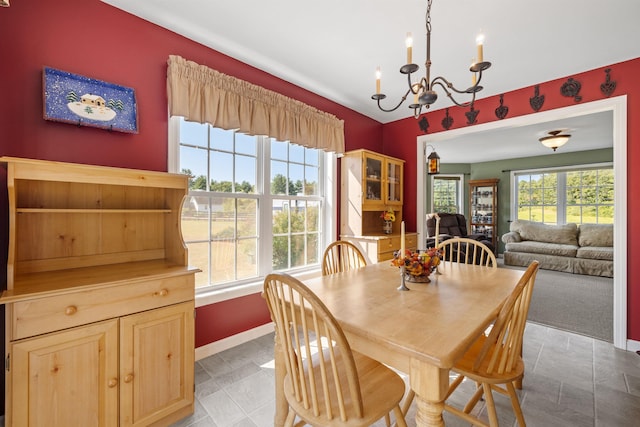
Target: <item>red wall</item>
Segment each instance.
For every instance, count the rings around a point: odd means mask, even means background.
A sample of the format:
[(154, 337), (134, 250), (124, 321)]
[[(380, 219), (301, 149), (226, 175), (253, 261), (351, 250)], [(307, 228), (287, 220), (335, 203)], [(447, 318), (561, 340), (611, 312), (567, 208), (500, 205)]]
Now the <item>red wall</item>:
[[(174, 54), (283, 94), (335, 115), (345, 121), (346, 150), (363, 146), (379, 152), (382, 148), (382, 124), (351, 110), (155, 25), (149, 23), (96, 0), (64, 0), (58, 1), (30, 0), (12, 2), (11, 7), (0, 9), (0, 67), (0, 155), (165, 171), (167, 166), (167, 127), (166, 68), (169, 55)], [(55, 68), (134, 88), (138, 102), (139, 134), (127, 134), (42, 120), (42, 70), (44, 66)], [(264, 301), (257, 295), (199, 308), (196, 323), (196, 344), (200, 346), (268, 322), (269, 318)], [(5, 178), (0, 184), (0, 192), (4, 191), (0, 212), (0, 254), (6, 261), (7, 229)], [(6, 262), (1, 262), (0, 277), (6, 277)]]
[[(167, 153), (166, 63), (169, 55), (174, 54), (289, 96), (337, 116), (345, 121), (346, 149), (366, 148), (407, 159), (405, 195), (416, 194), (415, 141), (420, 131), (414, 118), (383, 125), (326, 99), (105, 4), (97, 0), (62, 0), (55, 2), (40, 0), (16, 1), (8, 8), (0, 8), (0, 97), (0, 155), (4, 155), (153, 170), (166, 171)], [(137, 96), (139, 119), (139, 134), (128, 134), (47, 121), (42, 119), (42, 70), (44, 65), (134, 88)], [(218, 340), (269, 321), (261, 296), (256, 295), (199, 308), (196, 323), (197, 347)], [(633, 76), (638, 74), (640, 61), (613, 65), (612, 78), (619, 82), (615, 95), (629, 93), (629, 158), (640, 158), (637, 141), (640, 136), (634, 113), (639, 111), (640, 91)], [(505, 94), (505, 103), (511, 110), (509, 117), (529, 113), (528, 100), (534, 90), (528, 89)], [(583, 102), (601, 98), (596, 88), (604, 79), (604, 72), (597, 70), (574, 77), (583, 82)], [(629, 337), (640, 341), (640, 314), (631, 311), (640, 298), (638, 286), (629, 286)], [(541, 84), (541, 92), (547, 96), (544, 110), (572, 104), (572, 100), (559, 96), (559, 81)], [(7, 232), (6, 197), (0, 197), (0, 255), (6, 259)], [(492, 120), (492, 112), (498, 104), (496, 97), (477, 102), (476, 108), (480, 110), (479, 123)], [(408, 196), (405, 208), (408, 229), (415, 229), (415, 200)], [(428, 114), (432, 132), (439, 131), (443, 111)], [(462, 110), (453, 107), (450, 111), (457, 127), (467, 122)], [(629, 169), (629, 193), (637, 189), (639, 171)], [(629, 264), (629, 283), (638, 283), (640, 266)], [(639, 253), (638, 243), (629, 238), (629, 256)], [(629, 213), (637, 210), (640, 201), (629, 198)], [(629, 220), (629, 235), (633, 236), (640, 225)], [(0, 191), (6, 191), (4, 183), (0, 181)]]
[[(616, 88), (611, 96), (627, 95), (627, 148), (628, 168), (627, 186), (628, 250), (628, 322), (628, 339), (640, 340), (640, 311), (633, 308), (640, 306), (640, 264), (632, 261), (640, 256), (640, 243), (636, 237), (640, 232), (640, 226), (635, 213), (640, 212), (640, 198), (630, 196), (640, 194), (640, 168), (633, 168), (633, 159), (640, 159), (640, 83), (637, 78), (640, 73), (640, 58), (632, 60), (539, 84), (539, 93), (546, 97), (540, 112), (573, 105), (575, 100), (561, 95), (561, 86), (571, 77), (581, 83), (581, 103), (599, 100), (605, 98), (599, 89), (606, 77), (604, 69), (611, 68), (611, 80), (617, 83)], [(385, 154), (406, 159), (416, 158), (416, 138), (423, 134), (415, 118), (408, 118), (384, 125), (383, 130), (383, 150)], [(534, 112), (529, 103), (529, 98), (535, 95), (533, 86), (503, 94), (504, 105), (509, 107), (508, 118), (530, 114)], [(499, 105), (499, 95), (476, 101), (474, 109), (479, 111), (477, 118), (477, 125), (497, 120), (494, 111)], [(416, 162), (407, 161), (405, 176), (405, 195), (417, 194)], [(416, 230), (416, 199), (411, 197), (405, 197), (404, 216), (409, 230)], [(428, 134), (444, 131), (441, 123), (446, 111), (444, 109), (426, 113), (429, 125)], [(468, 126), (464, 113), (469, 110), (453, 106), (449, 110), (449, 115), (454, 119), (452, 129)], [(448, 162), (452, 159), (441, 159)]]

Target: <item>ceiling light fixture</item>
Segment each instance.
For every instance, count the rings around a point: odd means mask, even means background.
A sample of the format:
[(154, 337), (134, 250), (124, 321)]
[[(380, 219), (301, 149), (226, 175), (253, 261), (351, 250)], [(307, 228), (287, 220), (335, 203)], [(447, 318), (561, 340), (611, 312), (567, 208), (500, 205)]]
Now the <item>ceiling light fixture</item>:
[(434, 175), (440, 173), (440, 156), (436, 153), (435, 148), (431, 145), (427, 145), (427, 148), (431, 147), (432, 151), (427, 158), (427, 171), (429, 175)]
[[(407, 48), (407, 63), (400, 68), (400, 73), (407, 75), (409, 88), (395, 107), (388, 109), (382, 107), (380, 101), (386, 98), (385, 94), (381, 93), (380, 88), (381, 77), (380, 66), (376, 71), (376, 92), (371, 98), (377, 102), (379, 109), (385, 112), (392, 112), (402, 105), (410, 93), (414, 95), (413, 103), (408, 106), (414, 111), (414, 117), (419, 118), (423, 108), (427, 109), (437, 100), (438, 94), (433, 90), (436, 85), (440, 86), (453, 103), (461, 107), (473, 107), (476, 95), (482, 88), (481, 84), (482, 72), (491, 66), (490, 62), (483, 61), (483, 43), (484, 39), (481, 34), (477, 39), (477, 58), (470, 68), (472, 75), (472, 86), (464, 90), (458, 90), (446, 78), (439, 76), (431, 79), (431, 61), (430, 57), (431, 23), (430, 13), (432, 0), (427, 0), (426, 23), (426, 60), (425, 64), (426, 70), (425, 76), (417, 83), (412, 83), (410, 75), (419, 69), (418, 65), (412, 63), (412, 40), (411, 33), (407, 34), (406, 44)], [(457, 102), (453, 96), (452, 91), (459, 94), (471, 94), (471, 101), (464, 103)]]
[(571, 135), (567, 134), (563, 135), (561, 130), (548, 131), (549, 136), (546, 136), (539, 139), (540, 142), (545, 146), (552, 149), (554, 152), (560, 147), (567, 143)]

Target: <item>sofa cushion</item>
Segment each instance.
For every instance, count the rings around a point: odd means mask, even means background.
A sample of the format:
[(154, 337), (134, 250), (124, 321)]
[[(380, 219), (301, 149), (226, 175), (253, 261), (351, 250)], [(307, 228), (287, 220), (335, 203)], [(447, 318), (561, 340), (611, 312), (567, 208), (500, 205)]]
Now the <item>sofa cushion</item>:
[(578, 249), (578, 245), (571, 245), (555, 244), (536, 241), (523, 241), (521, 242), (507, 243), (505, 246), (506, 251), (511, 252), (527, 253), (569, 257), (576, 257)]
[(585, 246), (578, 249), (576, 257), (578, 258), (600, 260), (604, 260), (613, 261), (613, 247), (609, 246), (605, 247), (589, 246)]
[(518, 232), (511, 231), (502, 235), (501, 240), (505, 243), (521, 242), (522, 238)]
[[(569, 273), (573, 273), (574, 269), (573, 265), (577, 259), (569, 257), (561, 257), (548, 255), (519, 252), (504, 252), (504, 264), (517, 266), (528, 267), (533, 260), (539, 261), (541, 268), (558, 271)], [(602, 261), (584, 260), (582, 261), (593, 263), (603, 262)]]
[(609, 261), (589, 259), (576, 258), (572, 260), (573, 266), (573, 273), (589, 275), (593, 276), (612, 277), (614, 276), (613, 271), (613, 262)]
[(613, 224), (581, 224), (579, 227), (579, 245), (582, 247), (590, 246), (597, 247), (613, 247)]
[(576, 223), (570, 223), (562, 225), (549, 225), (541, 223), (524, 220), (514, 220), (510, 226), (510, 231), (515, 231), (519, 233), (524, 241), (525, 240), (548, 243), (553, 243), (578, 246), (578, 229)]

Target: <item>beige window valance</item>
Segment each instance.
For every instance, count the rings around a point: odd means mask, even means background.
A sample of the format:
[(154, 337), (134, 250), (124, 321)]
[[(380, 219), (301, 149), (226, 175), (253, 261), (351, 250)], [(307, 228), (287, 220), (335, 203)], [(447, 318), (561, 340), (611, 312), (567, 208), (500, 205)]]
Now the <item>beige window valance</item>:
[(235, 129), (251, 135), (267, 135), (281, 141), (288, 141), (308, 147), (321, 149), (338, 153), (344, 153), (344, 122), (332, 115), (280, 94), (225, 74), (175, 55), (170, 55), (168, 62), (167, 85), (170, 116), (182, 116), (191, 121), (210, 124), (223, 129)]

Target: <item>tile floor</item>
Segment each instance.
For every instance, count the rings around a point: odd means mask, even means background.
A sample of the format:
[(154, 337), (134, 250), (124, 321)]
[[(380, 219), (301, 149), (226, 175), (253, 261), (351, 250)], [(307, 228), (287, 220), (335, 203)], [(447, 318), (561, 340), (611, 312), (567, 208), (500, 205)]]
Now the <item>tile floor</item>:
[[(529, 427), (586, 427), (628, 427), (640, 425), (640, 356), (634, 352), (627, 352), (616, 349), (609, 343), (528, 322), (525, 334), (524, 352), (526, 368), (524, 388), (519, 394), (526, 422)], [(218, 426), (255, 427), (272, 426), (274, 413), (273, 334), (267, 335), (196, 362), (196, 409), (193, 415), (176, 423), (172, 427), (203, 427)], [(501, 426), (517, 426), (508, 399), (504, 396), (495, 394)], [(450, 399), (457, 400), (472, 389), (473, 384), (464, 383)], [(466, 426), (467, 424), (445, 412), (446, 426)], [(409, 426), (415, 426), (415, 403), (407, 419)], [(477, 409), (486, 420), (486, 412), (480, 404)]]

